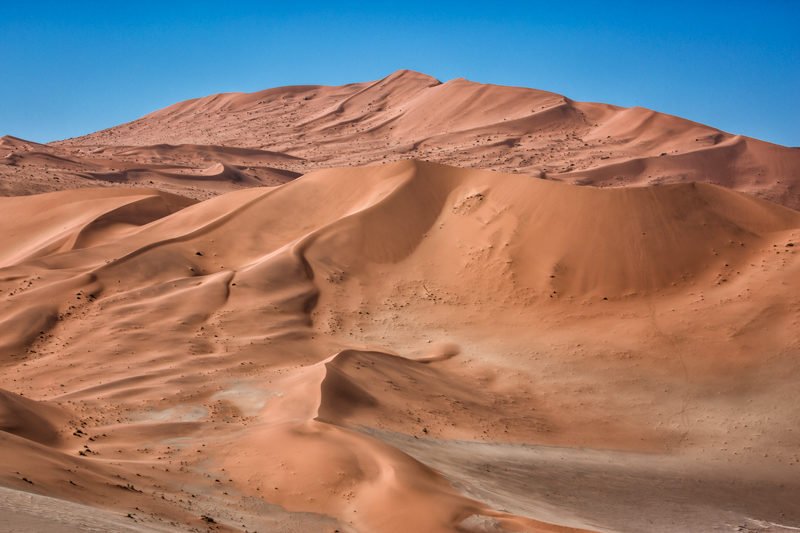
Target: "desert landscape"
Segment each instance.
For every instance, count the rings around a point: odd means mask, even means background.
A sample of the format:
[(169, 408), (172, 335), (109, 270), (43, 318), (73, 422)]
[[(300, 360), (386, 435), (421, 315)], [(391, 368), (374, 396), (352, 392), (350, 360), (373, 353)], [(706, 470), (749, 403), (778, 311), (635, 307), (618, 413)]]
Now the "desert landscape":
[(550, 92), (456, 80), (445, 81), (402, 69), (376, 81), (336, 86), (290, 86), (249, 93), (225, 93), (184, 101), (110, 129), (46, 144), (9, 136), (0, 139), (0, 365), (0, 531), (579, 532), (788, 532), (800, 530), (800, 152), (647, 109), (581, 102)]

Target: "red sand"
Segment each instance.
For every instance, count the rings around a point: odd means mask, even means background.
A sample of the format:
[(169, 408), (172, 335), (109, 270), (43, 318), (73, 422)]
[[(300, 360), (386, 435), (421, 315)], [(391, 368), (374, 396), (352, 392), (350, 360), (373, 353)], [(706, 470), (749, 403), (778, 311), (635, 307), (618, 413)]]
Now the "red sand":
[[(223, 95), (178, 104), (130, 124), (51, 146), (4, 138), (3, 186), (9, 195), (114, 183), (119, 186), (0, 198), (4, 215), (0, 237), (0, 487), (61, 499), (0, 504), (17, 530), (41, 528), (36, 514), (52, 514), (50, 528), (60, 532), (94, 520), (120, 530), (443, 531), (704, 530), (746, 527), (779, 532), (800, 526), (800, 434), (797, 430), (800, 358), (800, 214), (797, 210), (798, 152), (648, 111), (578, 103), (545, 92), (453, 81), (443, 84), (420, 74), (402, 71), (373, 84), (275, 89), (250, 95)], [(409, 160), (356, 168), (358, 162), (395, 159), (412, 155), (457, 166)], [(543, 168), (554, 180), (616, 185), (600, 189), (533, 178)], [(459, 167), (516, 168), (520, 175)], [(285, 172), (330, 166), (295, 179)], [(261, 188), (268, 175), (286, 184)], [(2, 501), (19, 502), (19, 492), (6, 492)]]

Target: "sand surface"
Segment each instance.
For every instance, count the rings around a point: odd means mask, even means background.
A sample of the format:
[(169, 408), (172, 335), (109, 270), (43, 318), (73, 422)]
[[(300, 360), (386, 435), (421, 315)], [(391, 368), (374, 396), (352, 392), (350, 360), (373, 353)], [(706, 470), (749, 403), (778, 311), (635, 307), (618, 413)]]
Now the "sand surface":
[(44, 146), (7, 136), (0, 141), (0, 194), (16, 195), (70, 188), (115, 185), (151, 186), (199, 199), (245, 187), (278, 185), (314, 169), (383, 163), (412, 158), (468, 168), (484, 168), (583, 185), (606, 187), (702, 182), (721, 185), (800, 209), (800, 149), (775, 145), (642, 108), (623, 108), (606, 104), (577, 102), (561, 95), (533, 89), (482, 84), (458, 78), (443, 83), (425, 74), (402, 69), (380, 80), (337, 87), (321, 86), (281, 87), (254, 93), (225, 93), (182, 102), (122, 125)]
[[(39, 145), (6, 136), (2, 142), (0, 268), (0, 531), (547, 531), (796, 531), (800, 526), (800, 357), (800, 212), (796, 211), (796, 150), (729, 135), (659, 113), (578, 103), (541, 91), (435, 80), (405, 70), (373, 84), (284, 88), (248, 95), (223, 95), (177, 104), (133, 123), (62, 143)], [(481, 132), (508, 123), (508, 134), (525, 130), (532, 144), (503, 143), (492, 162)], [(531, 177), (550, 154), (575, 168)], [(695, 174), (649, 180), (646, 171), (683, 168)], [(607, 181), (612, 166), (636, 169), (631, 179)], [(414, 156), (450, 164), (407, 159), (365, 166), (356, 164)], [(410, 153), (397, 147), (410, 138), (424, 139)], [(609, 159), (592, 159), (599, 145), (609, 145)], [(545, 149), (546, 132), (567, 135)], [(531, 164), (508, 167), (522, 153)], [(718, 140), (700, 147), (701, 132)]]

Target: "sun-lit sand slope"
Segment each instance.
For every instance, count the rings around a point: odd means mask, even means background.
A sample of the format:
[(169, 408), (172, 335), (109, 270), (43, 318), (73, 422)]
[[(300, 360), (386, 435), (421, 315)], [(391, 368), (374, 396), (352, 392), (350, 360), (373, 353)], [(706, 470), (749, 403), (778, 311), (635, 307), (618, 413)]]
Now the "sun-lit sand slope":
[[(96, 518), (139, 528), (308, 531), (733, 531), (743, 527), (777, 531), (800, 526), (800, 390), (797, 386), (800, 356), (800, 212), (715, 185), (687, 183), (645, 188), (590, 188), (493, 172), (404, 160), (385, 165), (315, 171), (280, 187), (239, 189), (198, 203), (152, 189), (104, 188), (1, 199), (0, 264), (0, 486), (112, 511)], [(24, 524), (36, 508), (51, 509), (65, 521), (85, 517), (85, 506), (57, 507), (35, 498), (14, 518)]]
[(800, 150), (727, 133), (694, 122), (642, 108), (624, 108), (603, 104), (576, 102), (557, 94), (533, 89), (481, 84), (458, 78), (444, 83), (424, 74), (403, 70), (375, 82), (349, 84), (341, 87), (313, 86), (280, 87), (250, 94), (236, 93), (220, 94), (178, 103), (129, 123), (57, 144), (59, 148), (78, 154), (100, 149), (106, 157), (136, 157), (127, 146), (152, 145), (218, 145), (270, 151), (297, 158), (292, 160), (270, 160), (269, 165), (302, 173), (312, 169), (383, 162), (413, 158), (469, 168), (484, 168), (587, 185), (618, 186), (691, 182), (696, 181), (718, 184), (746, 192), (795, 208), (800, 208)]

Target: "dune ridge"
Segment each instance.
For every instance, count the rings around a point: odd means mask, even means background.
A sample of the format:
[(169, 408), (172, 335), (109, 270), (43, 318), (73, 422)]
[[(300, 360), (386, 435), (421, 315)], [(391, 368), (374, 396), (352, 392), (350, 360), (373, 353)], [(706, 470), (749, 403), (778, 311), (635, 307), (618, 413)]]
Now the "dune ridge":
[(333, 87), (316, 85), (280, 87), (252, 93), (224, 93), (180, 102), (131, 122), (72, 139), (42, 145), (6, 135), (0, 141), (0, 194), (9, 196), (96, 186), (146, 186), (202, 200), (243, 187), (277, 186), (312, 170), (417, 159), (466, 168), (479, 168), (602, 188), (698, 182), (725, 186), (796, 209), (800, 208), (800, 149), (771, 144), (640, 107), (626, 108), (606, 104), (579, 102), (548, 91), (477, 83), (461, 78), (443, 82), (421, 73), (401, 69), (377, 81)]
[(304, 173), (317, 168), (351, 166), (413, 158), (468, 168), (482, 168), (599, 187), (696, 182), (714, 183), (746, 192), (798, 209), (800, 173), (800, 149), (784, 147), (729, 133), (681, 118), (638, 107), (626, 108), (604, 104), (580, 102), (542, 90), (477, 83), (461, 78), (443, 82), (421, 73), (401, 69), (380, 80), (337, 87), (319, 86), (281, 87), (253, 93), (226, 93), (181, 102), (122, 125), (54, 144), (60, 148), (67, 149), (167, 143), (171, 145), (189, 143), (264, 150), (302, 159), (285, 168)]

